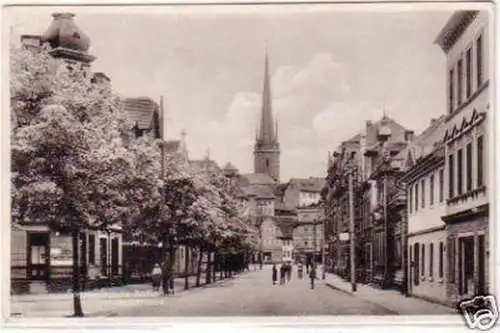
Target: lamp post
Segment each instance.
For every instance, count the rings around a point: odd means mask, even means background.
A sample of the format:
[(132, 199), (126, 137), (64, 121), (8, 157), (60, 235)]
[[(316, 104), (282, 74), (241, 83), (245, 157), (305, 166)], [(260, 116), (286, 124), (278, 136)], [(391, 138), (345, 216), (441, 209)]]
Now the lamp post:
[(352, 292), (355, 292), (357, 288), (356, 283), (356, 264), (355, 241), (355, 230), (354, 207), (353, 179), (353, 174), (355, 170), (355, 165), (352, 163), (355, 161), (349, 161), (351, 162), (348, 166), (348, 181), (349, 203), (349, 228), (350, 252), (351, 282), (351, 286)]
[(325, 219), (323, 216), (322, 223), (322, 230), (321, 249), (321, 254), (322, 272), (322, 280), (325, 280), (326, 278), (325, 258)]

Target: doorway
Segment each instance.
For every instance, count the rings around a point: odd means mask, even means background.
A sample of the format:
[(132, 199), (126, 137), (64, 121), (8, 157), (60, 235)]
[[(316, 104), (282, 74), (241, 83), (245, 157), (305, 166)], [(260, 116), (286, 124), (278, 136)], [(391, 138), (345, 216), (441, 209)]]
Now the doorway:
[(467, 237), (463, 237), (459, 239), (459, 268), (460, 266), (459, 275), (459, 294), (468, 296), (473, 294), (474, 290), (474, 236), (469, 236)]
[(27, 274), (27, 278), (33, 280), (46, 280), (49, 278), (50, 270), (49, 268), (50, 264), (50, 257), (49, 253), (50, 249), (50, 240), (49, 233), (28, 233), (28, 251)]

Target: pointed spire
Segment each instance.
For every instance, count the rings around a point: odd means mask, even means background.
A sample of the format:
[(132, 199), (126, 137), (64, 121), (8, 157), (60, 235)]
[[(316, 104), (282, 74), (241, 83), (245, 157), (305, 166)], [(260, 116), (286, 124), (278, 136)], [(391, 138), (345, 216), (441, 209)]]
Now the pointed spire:
[(276, 114), (275, 127), (275, 134), (274, 141), (277, 142), (278, 142), (278, 117)]
[(185, 129), (183, 128), (181, 131), (180, 136), (181, 134), (181, 151), (183, 154), (187, 154), (187, 150), (186, 139), (185, 141), (187, 133)]
[(262, 104), (260, 124), (259, 140), (264, 144), (273, 142), (275, 138), (273, 123), (272, 107), (269, 74), (269, 69), (267, 52), (266, 50), (265, 59), (265, 64), (264, 79), (262, 100)]

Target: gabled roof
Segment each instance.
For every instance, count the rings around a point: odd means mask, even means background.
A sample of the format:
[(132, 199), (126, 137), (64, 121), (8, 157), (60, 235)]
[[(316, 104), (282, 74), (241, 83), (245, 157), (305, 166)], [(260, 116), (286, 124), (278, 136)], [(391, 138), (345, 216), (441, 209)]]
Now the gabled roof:
[(266, 174), (260, 173), (251, 173), (249, 174), (245, 174), (241, 176), (240, 180), (242, 185), (276, 185), (276, 181)]
[(445, 120), (447, 116), (443, 115), (438, 118), (432, 120), (430, 126), (428, 127), (419, 135), (413, 140), (401, 155), (404, 155), (404, 161), (405, 166), (411, 167), (413, 165), (411, 162), (415, 163), (421, 158), (431, 153), (442, 140), (443, 134), (446, 130)]
[(248, 196), (252, 196), (257, 198), (260, 199), (274, 199), (275, 197), (274, 192), (272, 187), (267, 185), (247, 185), (249, 186), (242, 187), (243, 192)]
[(138, 129), (153, 129), (153, 119), (155, 112), (158, 112), (159, 108), (158, 104), (152, 99), (148, 97), (138, 97), (136, 98), (127, 98), (123, 101), (125, 110), (128, 114), (133, 123), (137, 126)]
[(315, 177), (312, 177), (308, 178), (291, 178), (288, 184), (298, 188), (299, 191), (304, 192), (315, 192), (320, 193), (323, 188), (326, 182), (324, 178)]
[(193, 160), (189, 161), (190, 165), (194, 172), (200, 172), (204, 171), (213, 172), (220, 172), (221, 170), (219, 166), (215, 161), (208, 159), (204, 159), (202, 160)]

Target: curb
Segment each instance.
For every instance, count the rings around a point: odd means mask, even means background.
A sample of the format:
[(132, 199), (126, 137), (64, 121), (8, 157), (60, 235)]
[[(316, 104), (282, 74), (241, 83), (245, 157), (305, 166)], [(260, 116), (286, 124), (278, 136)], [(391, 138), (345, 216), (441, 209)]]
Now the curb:
[(385, 310), (390, 313), (387, 315), (400, 315), (400, 313), (389, 308), (376, 302), (371, 301), (364, 298), (360, 297), (353, 292), (347, 291), (327, 282), (326, 285), (330, 288), (351, 296), (356, 297), (367, 303), (377, 306), (384, 309)]

